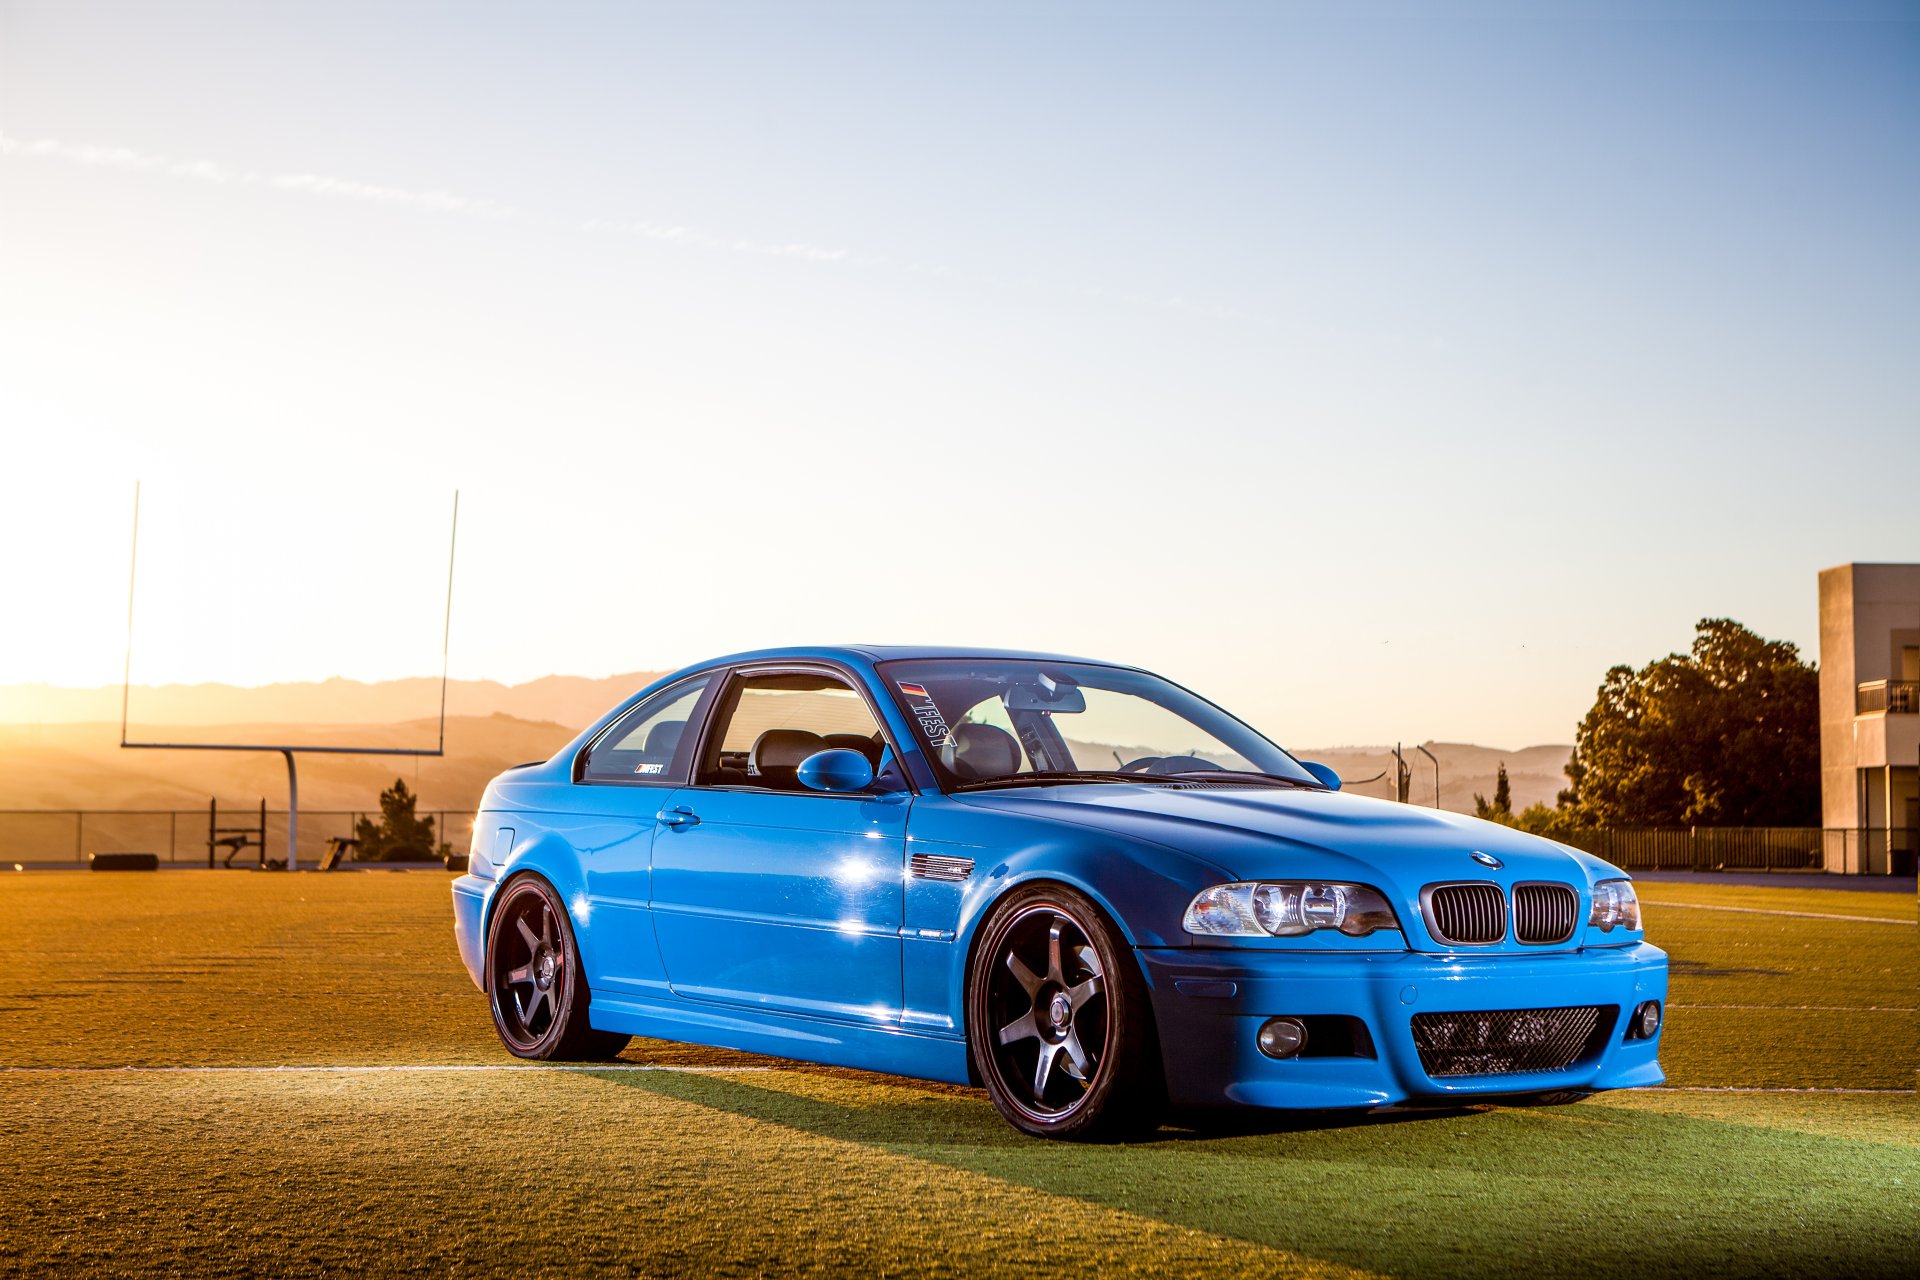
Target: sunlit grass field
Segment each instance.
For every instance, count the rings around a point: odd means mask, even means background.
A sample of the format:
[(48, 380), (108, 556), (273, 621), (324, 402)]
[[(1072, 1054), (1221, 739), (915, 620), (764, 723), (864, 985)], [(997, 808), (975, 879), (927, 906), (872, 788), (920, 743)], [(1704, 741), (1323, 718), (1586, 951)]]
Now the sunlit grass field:
[(178, 871), (152, 875), (20, 874), (0, 881), (0, 1131), (0, 1274), (756, 1274), (1460, 1276), (1920, 1274), (1920, 1107), (1912, 1093), (1920, 1051), (1914, 899), (1901, 895), (1688, 885), (1645, 885), (1650, 931), (1675, 961), (1664, 1054), (1674, 1091), (1607, 1095), (1573, 1107), (1304, 1116), (1228, 1131), (1164, 1130), (1156, 1141), (1116, 1147), (1072, 1147), (1016, 1137), (976, 1091), (637, 1040), (616, 1071), (458, 1070), (510, 1065), (452, 948), (445, 875), (422, 872), (278, 875)]

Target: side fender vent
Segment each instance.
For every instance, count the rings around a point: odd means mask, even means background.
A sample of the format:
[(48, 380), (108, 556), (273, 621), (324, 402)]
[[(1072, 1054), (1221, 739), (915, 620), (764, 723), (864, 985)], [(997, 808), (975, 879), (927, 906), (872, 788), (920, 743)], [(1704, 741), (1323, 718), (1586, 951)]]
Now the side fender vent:
[(916, 853), (910, 856), (910, 873), (916, 878), (940, 881), (963, 881), (971, 876), (974, 865), (973, 859), (938, 854)]

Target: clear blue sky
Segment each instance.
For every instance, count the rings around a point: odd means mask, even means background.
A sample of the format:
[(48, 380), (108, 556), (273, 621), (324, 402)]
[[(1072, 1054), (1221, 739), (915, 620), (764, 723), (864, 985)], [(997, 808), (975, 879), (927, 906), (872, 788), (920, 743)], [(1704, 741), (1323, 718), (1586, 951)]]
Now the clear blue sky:
[[(58, 623), (0, 636), (0, 682), (113, 683), (121, 658), (128, 489), (143, 476), (154, 524), (137, 680), (381, 677), (437, 667), (443, 494), (464, 490), (455, 674), (511, 679), (668, 666), (716, 651), (796, 639), (948, 640), (1042, 646), (1142, 662), (1199, 687), (1293, 744), (1447, 737), (1510, 745), (1568, 738), (1607, 666), (1684, 648), (1697, 617), (1726, 614), (1814, 651), (1816, 570), (1845, 560), (1920, 560), (1914, 453), (1920, 438), (1920, 9), (1913, 5), (97, 5), (0, 1), (0, 599)], [(343, 492), (368, 497), (361, 520), (259, 537), (256, 516), (322, 511)], [(245, 583), (257, 627), (206, 627), (217, 584)], [(351, 598), (391, 625), (321, 628)], [(403, 481), (433, 519), (394, 517)], [(301, 593), (274, 589), (280, 563), (304, 567)]]

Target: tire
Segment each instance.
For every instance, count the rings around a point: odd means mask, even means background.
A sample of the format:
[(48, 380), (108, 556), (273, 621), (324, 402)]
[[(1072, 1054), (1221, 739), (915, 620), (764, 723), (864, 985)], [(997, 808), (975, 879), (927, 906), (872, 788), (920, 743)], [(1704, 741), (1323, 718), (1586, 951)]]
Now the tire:
[(1038, 885), (1017, 890), (992, 911), (970, 962), (967, 989), (967, 1032), (969, 1047), (994, 1106), (1013, 1127), (1033, 1136), (1105, 1142), (1144, 1136), (1158, 1127), (1166, 1106), (1161, 1060), (1145, 983), (1123, 938), (1088, 897), (1064, 886)]
[(520, 1058), (561, 1061), (606, 1061), (615, 1058), (631, 1037), (592, 1030), (588, 1018), (589, 994), (568, 914), (555, 890), (538, 876), (524, 875), (511, 879), (501, 891), (489, 925), (484, 969), (489, 1002), (496, 1031), (509, 1052)]

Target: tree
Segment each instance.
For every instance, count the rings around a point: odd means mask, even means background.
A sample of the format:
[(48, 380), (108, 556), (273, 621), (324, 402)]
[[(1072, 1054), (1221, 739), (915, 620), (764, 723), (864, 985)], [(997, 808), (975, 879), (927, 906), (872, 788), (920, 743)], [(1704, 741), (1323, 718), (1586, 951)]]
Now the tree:
[(1700, 620), (1690, 653), (1671, 655), (1636, 671), (1625, 665), (1612, 667), (1578, 730), (1574, 754), (1566, 769), (1572, 786), (1560, 795), (1561, 811), (1577, 825), (1604, 827), (1720, 825), (1741, 826), (1807, 826), (1819, 822), (1818, 685), (1816, 672), (1789, 642), (1767, 641), (1730, 619)]
[(1502, 761), (1498, 767), (1494, 800), (1490, 802), (1476, 792), (1474, 796), (1476, 817), (1510, 824), (1513, 815), (1510, 782), (1505, 765)]
[(416, 817), (417, 798), (406, 786), (403, 779), (396, 778), (394, 786), (382, 792), (380, 798), (381, 818), (377, 824), (368, 818), (357, 819), (353, 835), (359, 842), (357, 856), (361, 861), (407, 861), (444, 860), (450, 852), (449, 844), (435, 841), (435, 819)]
[(1526, 832), (1585, 848), (1591, 848), (1592, 830), (1582, 822), (1574, 810), (1564, 807), (1550, 807), (1543, 803), (1536, 802), (1508, 819), (1506, 824)]

